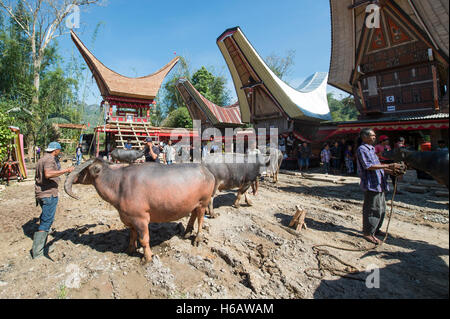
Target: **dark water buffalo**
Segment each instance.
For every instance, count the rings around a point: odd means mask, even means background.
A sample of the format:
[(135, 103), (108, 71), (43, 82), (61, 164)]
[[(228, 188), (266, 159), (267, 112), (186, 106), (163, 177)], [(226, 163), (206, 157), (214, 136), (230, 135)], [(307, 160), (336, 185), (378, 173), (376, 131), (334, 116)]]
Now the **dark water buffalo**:
[(111, 152), (112, 161), (116, 161), (130, 163), (130, 164), (137, 160), (139, 158), (143, 156), (144, 156), (144, 150), (130, 150), (120, 149), (116, 149)]
[(434, 178), (438, 182), (449, 188), (449, 151), (432, 151), (422, 152), (410, 150), (406, 148), (396, 148), (393, 150), (383, 153), (383, 157), (385, 157), (396, 162), (403, 161), (409, 166), (415, 169), (418, 169), (425, 172)]
[[(217, 193), (217, 191), (221, 191), (234, 189), (238, 188), (237, 196), (233, 206), (239, 207), (242, 194), (244, 194), (245, 200), (248, 205), (252, 205), (251, 201), (247, 198), (246, 192), (253, 183), (256, 182), (261, 173), (261, 167), (269, 165), (268, 158), (261, 156), (251, 156), (240, 154), (220, 154), (216, 155), (211, 155), (204, 159), (203, 163), (207, 168), (215, 177), (215, 185), (213, 194), (213, 198)], [(212, 198), (209, 208), (209, 214), (213, 217), (215, 216), (213, 209), (213, 200)]]
[(67, 177), (64, 187), (67, 194), (74, 198), (79, 199), (72, 193), (72, 184), (92, 184), (103, 199), (111, 204), (118, 210), (121, 220), (130, 230), (130, 240), (128, 250), (130, 254), (136, 252), (136, 241), (139, 240), (144, 249), (144, 262), (151, 260), (152, 254), (150, 249), (148, 224), (174, 221), (191, 214), (186, 230), (185, 237), (192, 234), (195, 218), (198, 222), (198, 230), (194, 243), (198, 244), (200, 240), (200, 232), (202, 228), (204, 214), (211, 200), (215, 184), (215, 178), (204, 165), (192, 163), (167, 166), (159, 164), (149, 163), (125, 166), (117, 165), (110, 165), (101, 159), (92, 159), (79, 166)]

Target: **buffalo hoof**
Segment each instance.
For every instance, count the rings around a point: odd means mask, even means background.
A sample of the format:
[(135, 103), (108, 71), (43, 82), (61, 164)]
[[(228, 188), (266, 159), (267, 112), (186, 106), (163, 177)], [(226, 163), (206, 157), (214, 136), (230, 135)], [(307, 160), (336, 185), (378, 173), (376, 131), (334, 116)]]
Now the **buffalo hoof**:
[(143, 256), (145, 257), (142, 257), (140, 263), (142, 264), (140, 265), (145, 265), (152, 261), (152, 256), (147, 258), (148, 257)]
[(212, 218), (217, 218), (218, 216), (219, 215), (213, 212), (211, 213), (209, 213), (209, 217)]
[(197, 247), (199, 247), (200, 244), (203, 240), (203, 236), (199, 235), (197, 235), (194, 240), (193, 245)]
[(192, 231), (194, 230), (186, 230), (186, 231), (183, 236), (184, 239), (188, 239), (189, 238), (192, 236)]

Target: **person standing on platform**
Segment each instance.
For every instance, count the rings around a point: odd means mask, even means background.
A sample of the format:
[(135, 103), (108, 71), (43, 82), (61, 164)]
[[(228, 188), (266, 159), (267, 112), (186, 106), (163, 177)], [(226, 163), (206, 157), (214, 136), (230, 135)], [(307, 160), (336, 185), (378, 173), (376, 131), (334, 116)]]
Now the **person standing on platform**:
[(132, 149), (132, 145), (130, 139), (127, 139), (127, 141), (124, 145), (124, 149), (126, 150), (130, 150)]

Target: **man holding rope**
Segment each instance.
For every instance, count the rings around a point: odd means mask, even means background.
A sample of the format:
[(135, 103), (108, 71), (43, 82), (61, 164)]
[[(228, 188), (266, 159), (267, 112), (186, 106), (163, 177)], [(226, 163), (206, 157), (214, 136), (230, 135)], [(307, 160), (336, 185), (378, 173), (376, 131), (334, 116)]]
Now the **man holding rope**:
[(373, 129), (365, 128), (361, 130), (360, 135), (362, 142), (361, 146), (357, 150), (357, 160), (358, 174), (361, 179), (360, 185), (364, 193), (363, 216), (363, 237), (367, 240), (378, 245), (382, 242), (374, 235), (383, 235), (380, 231), (385, 215), (386, 207), (385, 192), (390, 191), (385, 174), (391, 174), (397, 176), (403, 165), (397, 163), (385, 164), (381, 164), (375, 152), (374, 144), (376, 140), (376, 135)]

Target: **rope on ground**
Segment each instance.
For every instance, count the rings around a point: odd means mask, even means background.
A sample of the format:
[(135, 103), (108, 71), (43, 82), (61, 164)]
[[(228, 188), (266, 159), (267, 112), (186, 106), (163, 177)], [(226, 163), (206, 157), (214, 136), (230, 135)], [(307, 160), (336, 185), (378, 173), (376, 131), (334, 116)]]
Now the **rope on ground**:
[[(318, 268), (309, 268), (304, 270), (304, 273), (309, 277), (315, 278), (321, 280), (323, 279), (325, 275), (324, 272), (325, 270), (336, 276), (340, 276), (345, 278), (363, 281), (365, 280), (363, 279), (349, 275), (350, 274), (356, 274), (362, 272), (356, 267), (343, 261), (334, 255), (329, 252), (328, 250), (319, 248), (320, 247), (327, 247), (346, 251), (357, 252), (365, 252), (370, 251), (382, 246), (385, 242), (388, 236), (388, 232), (391, 219), (393, 212), (393, 204), (397, 188), (397, 176), (395, 176), (395, 180), (394, 189), (391, 201), (390, 209), (390, 213), (386, 230), (384, 238), (380, 245), (376, 244), (369, 248), (355, 249), (341, 247), (327, 244), (315, 245), (312, 248), (315, 253), (318, 264)], [(347, 267), (343, 270), (325, 265), (322, 258), (324, 256), (328, 256), (334, 259), (340, 263)], [(309, 273), (311, 271), (318, 271), (321, 275), (320, 277), (313, 275)]]

